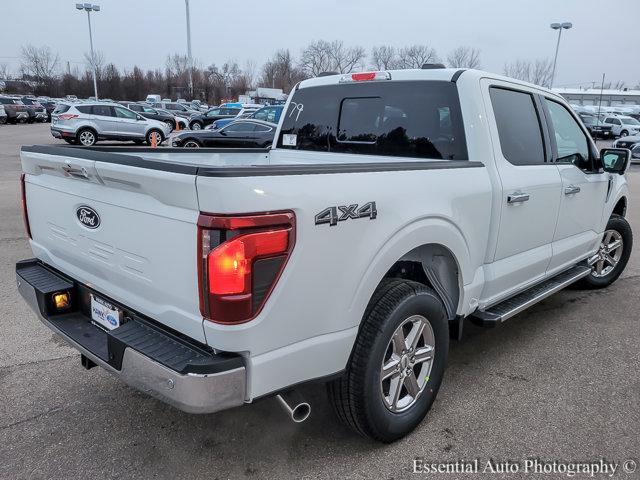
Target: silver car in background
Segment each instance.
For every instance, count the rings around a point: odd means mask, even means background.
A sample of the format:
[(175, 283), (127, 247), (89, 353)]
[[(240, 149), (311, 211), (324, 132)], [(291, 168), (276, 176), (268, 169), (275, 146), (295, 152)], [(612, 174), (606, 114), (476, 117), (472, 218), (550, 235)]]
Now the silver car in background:
[(100, 140), (132, 141), (139, 144), (145, 142), (151, 146), (154, 142), (159, 145), (168, 137), (171, 130), (169, 126), (163, 122), (145, 118), (120, 104), (105, 102), (95, 102), (75, 103), (65, 102), (58, 104), (52, 115), (51, 132), (55, 138), (60, 138), (71, 144), (79, 144), (85, 146), (91, 146)]

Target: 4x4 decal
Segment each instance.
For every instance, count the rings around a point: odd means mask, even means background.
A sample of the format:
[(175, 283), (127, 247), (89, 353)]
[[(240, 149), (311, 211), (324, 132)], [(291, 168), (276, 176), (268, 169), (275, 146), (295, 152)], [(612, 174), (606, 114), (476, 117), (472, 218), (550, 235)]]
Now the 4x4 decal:
[(373, 220), (377, 218), (376, 202), (368, 202), (360, 207), (356, 204), (351, 204), (347, 206), (334, 206), (325, 208), (315, 216), (315, 225), (328, 224), (331, 226), (336, 226), (338, 222), (350, 219), (367, 218)]

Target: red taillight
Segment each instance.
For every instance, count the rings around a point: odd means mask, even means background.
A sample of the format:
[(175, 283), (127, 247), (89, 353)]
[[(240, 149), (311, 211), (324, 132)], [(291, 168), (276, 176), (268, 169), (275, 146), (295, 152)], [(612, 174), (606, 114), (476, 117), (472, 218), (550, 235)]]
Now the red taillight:
[(241, 216), (207, 215), (201, 214), (199, 220), (199, 280), (201, 295), (201, 312), (205, 318), (218, 323), (241, 323), (251, 320), (259, 313), (276, 283), (293, 248), (295, 237), (295, 218), (293, 212), (281, 212)]
[(361, 73), (355, 73), (351, 75), (352, 80), (355, 81), (370, 81), (375, 79), (376, 77), (376, 73), (374, 72), (365, 72)]
[(23, 218), (25, 229), (27, 234), (30, 239), (32, 239), (30, 228), (27, 208), (26, 197), (25, 175), (23, 172), (20, 179), (21, 187), (21, 198)]
[(58, 120), (64, 120), (62, 121), (70, 120), (75, 118), (79, 118), (77, 114), (61, 114), (57, 116)]

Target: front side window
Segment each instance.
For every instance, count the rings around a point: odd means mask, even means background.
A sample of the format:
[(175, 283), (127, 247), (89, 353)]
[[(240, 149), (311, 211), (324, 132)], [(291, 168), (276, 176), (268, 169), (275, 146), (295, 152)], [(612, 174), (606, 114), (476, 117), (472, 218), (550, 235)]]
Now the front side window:
[(158, 112), (154, 109), (149, 107), (143, 106), (141, 107), (143, 112), (146, 113), (154, 114), (158, 114)]
[(207, 116), (210, 117), (216, 116), (220, 115), (221, 110), (219, 109), (214, 109), (207, 112)]
[(140, 105), (134, 104), (130, 104), (129, 107), (129, 109), (134, 111), (139, 112), (143, 111), (143, 107)]
[(590, 167), (589, 145), (586, 136), (575, 119), (564, 106), (554, 101), (545, 98), (545, 102), (547, 106), (551, 119), (557, 148), (557, 162), (572, 163), (582, 169), (586, 169)]
[(278, 147), (318, 151), (449, 160), (468, 160), (462, 116), (456, 86), (453, 82), (435, 81), (399, 81), (395, 82), (366, 82), (303, 88), (296, 91), (286, 111), (282, 113), (284, 117)]
[(514, 165), (536, 165), (543, 164), (545, 160), (544, 147), (540, 122), (534, 102), (533, 96), (529, 93), (496, 87), (490, 87), (490, 95), (496, 122), (502, 152), (507, 161)]
[(116, 116), (119, 118), (132, 119), (136, 119), (137, 117), (136, 113), (122, 107), (115, 107)]

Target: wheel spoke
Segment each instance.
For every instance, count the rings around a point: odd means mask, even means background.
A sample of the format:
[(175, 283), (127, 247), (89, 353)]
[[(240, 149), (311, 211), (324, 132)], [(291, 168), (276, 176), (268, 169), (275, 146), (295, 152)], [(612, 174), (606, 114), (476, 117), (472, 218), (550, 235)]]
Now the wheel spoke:
[(600, 258), (598, 254), (596, 254), (594, 255), (588, 259), (588, 264), (589, 266), (593, 266), (598, 260)]
[(604, 255), (604, 261), (613, 267), (615, 267), (617, 263), (617, 261), (607, 253), (607, 254)]
[(612, 243), (608, 244), (606, 248), (607, 252), (612, 252), (616, 250), (622, 246), (622, 240), (620, 239), (616, 239), (618, 240), (614, 240)]
[(395, 375), (399, 375), (397, 368), (399, 364), (399, 358), (392, 354), (392, 358), (385, 364), (383, 366), (381, 370), (381, 382)]
[(610, 242), (612, 234), (612, 232), (610, 231), (606, 231), (602, 243), (605, 246), (607, 246)]
[(397, 355), (402, 355), (402, 354), (406, 348), (406, 340), (401, 327), (395, 333), (392, 339), (393, 345), (393, 353)]
[(413, 371), (411, 371), (409, 375), (406, 376), (404, 380), (404, 384), (406, 388), (408, 393), (415, 399), (420, 390), (417, 380)]
[(416, 349), (414, 357), (414, 363), (417, 364), (422, 363), (429, 360), (433, 357), (433, 346), (425, 346), (418, 349)]
[(393, 410), (396, 410), (398, 402), (402, 388), (403, 383), (399, 374), (397, 377), (393, 377), (391, 380), (389, 392), (389, 404)]
[(406, 344), (408, 348), (413, 348), (415, 349), (421, 336), (422, 336), (425, 326), (425, 321), (421, 318), (414, 322), (410, 331), (406, 339)]
[(603, 259), (599, 259), (596, 263), (596, 273), (599, 275), (601, 275), (604, 268), (604, 263), (605, 263)]

